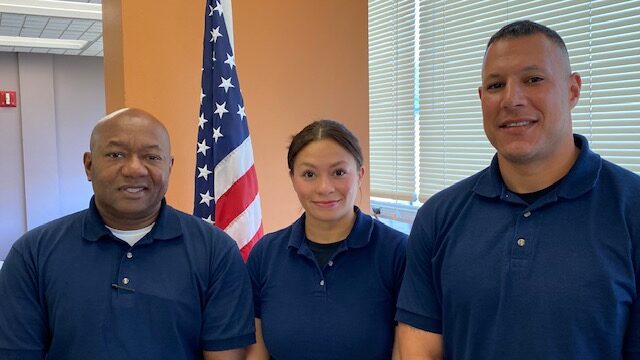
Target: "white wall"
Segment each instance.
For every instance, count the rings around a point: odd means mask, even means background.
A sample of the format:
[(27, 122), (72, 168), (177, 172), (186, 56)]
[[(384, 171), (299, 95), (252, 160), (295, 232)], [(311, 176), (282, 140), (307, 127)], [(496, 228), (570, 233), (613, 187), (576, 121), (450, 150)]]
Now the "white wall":
[(87, 150), (90, 132), (95, 122), (105, 114), (103, 67), (103, 58), (24, 53), (19, 54), (0, 52), (0, 90), (17, 90), (17, 108), (0, 108), (0, 163), (4, 169), (0, 179), (0, 260), (4, 259), (13, 242), (26, 231), (58, 217), (86, 208), (92, 192), (83, 170), (82, 155)]

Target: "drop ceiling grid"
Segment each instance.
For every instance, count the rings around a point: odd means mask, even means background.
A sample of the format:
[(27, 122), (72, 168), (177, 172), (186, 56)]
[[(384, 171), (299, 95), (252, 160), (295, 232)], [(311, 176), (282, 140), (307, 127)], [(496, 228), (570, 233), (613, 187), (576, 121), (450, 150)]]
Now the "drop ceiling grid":
[[(72, 50), (45, 48), (16, 47), (0, 46), (0, 51), (9, 52), (25, 52), (93, 56), (103, 56), (102, 27), (102, 22), (97, 20), (62, 18), (31, 15), (27, 15), (4, 13), (0, 13), (0, 36), (17, 36), (43, 38), (83, 40), (88, 42), (87, 46), (82, 50)], [(66, 0), (69, 1), (91, 3), (101, 3), (101, 0)]]

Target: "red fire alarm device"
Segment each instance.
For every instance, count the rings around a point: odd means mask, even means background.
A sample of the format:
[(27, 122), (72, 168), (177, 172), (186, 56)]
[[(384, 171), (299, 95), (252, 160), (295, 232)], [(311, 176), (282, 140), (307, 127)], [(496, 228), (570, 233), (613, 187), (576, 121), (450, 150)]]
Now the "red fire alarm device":
[(14, 91), (0, 91), (0, 107), (16, 107), (16, 92)]

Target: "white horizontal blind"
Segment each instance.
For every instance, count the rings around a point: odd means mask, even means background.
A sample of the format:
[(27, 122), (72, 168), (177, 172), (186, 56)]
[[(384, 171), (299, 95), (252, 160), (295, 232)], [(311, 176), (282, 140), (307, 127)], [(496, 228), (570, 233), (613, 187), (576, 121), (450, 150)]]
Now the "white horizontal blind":
[(392, 1), (388, 0), (369, 0), (369, 104), (371, 196), (411, 201), (415, 198), (414, 134), (415, 134), (414, 118), (415, 44), (414, 38), (415, 30), (415, 2), (411, 0)]
[(508, 23), (516, 20), (527, 19), (549, 26), (563, 37), (569, 50), (573, 70), (581, 73), (583, 80), (582, 98), (573, 113), (574, 132), (585, 134), (591, 141), (592, 148), (605, 157), (640, 174), (640, 1), (491, 1), (448, 0), (444, 1), (420, 1), (420, 35), (419, 88), (420, 98), (419, 143), (420, 165), (419, 200), (424, 201), (436, 192), (486, 167), (495, 151), (487, 141), (482, 128), (482, 118), (477, 89), (481, 81), (481, 66), (486, 43), (492, 34)]
[(420, 95), (420, 119), (419, 123), (420, 145), (420, 201), (424, 202), (429, 196), (461, 179), (470, 175), (487, 166), (493, 152), (483, 132), (477, 88), (479, 83), (481, 64), (486, 42), (493, 32), (507, 20), (503, 14), (504, 6), (493, 1), (480, 1), (474, 0), (458, 1), (446, 0), (444, 1), (422, 1), (420, 9), (420, 59), (419, 63)]
[(574, 131), (583, 134), (590, 139), (591, 147), (605, 158), (640, 174), (640, 0), (628, 1), (593, 1), (590, 10), (590, 37), (583, 42), (584, 46), (575, 46), (576, 54), (572, 52), (573, 44), (569, 45), (572, 63), (583, 79), (582, 98), (573, 113)]
[[(573, 113), (574, 132), (587, 136), (593, 149), (605, 158), (640, 174), (640, 0), (614, 1), (569, 1), (443, 0), (419, 1), (419, 11), (414, 15), (413, 10), (416, 1), (369, 0), (371, 180), (372, 196), (405, 201), (418, 192), (420, 201), (424, 201), (436, 192), (486, 167), (495, 151), (487, 141), (483, 131), (481, 110), (477, 90), (481, 82), (481, 68), (486, 42), (499, 28), (514, 20), (529, 19), (551, 27), (563, 37), (567, 45), (573, 70), (581, 74), (583, 82), (581, 98)], [(417, 151), (419, 159), (413, 172), (405, 166), (412, 166)], [(415, 94), (419, 94), (419, 108), (414, 110), (413, 103)], [(418, 26), (419, 39), (416, 43), (412, 26)], [(419, 61), (416, 65), (412, 57), (417, 46)], [(418, 188), (412, 187), (414, 174), (418, 174)], [(419, 127), (416, 143), (414, 115)], [(410, 16), (417, 16), (417, 23), (412, 22)]]

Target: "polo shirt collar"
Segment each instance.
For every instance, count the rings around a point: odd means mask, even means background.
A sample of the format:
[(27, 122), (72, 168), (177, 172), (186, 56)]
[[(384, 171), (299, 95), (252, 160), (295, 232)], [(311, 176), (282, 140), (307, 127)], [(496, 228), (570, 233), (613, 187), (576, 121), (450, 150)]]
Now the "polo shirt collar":
[[(352, 228), (349, 234), (345, 240), (346, 248), (358, 248), (363, 247), (369, 243), (373, 229), (373, 218), (361, 212), (361, 210), (356, 206), (354, 206), (354, 211), (356, 215), (356, 219)], [(297, 220), (292, 225), (288, 246), (299, 250), (306, 239), (305, 228), (305, 224), (306, 212)]]
[[(150, 236), (149, 242), (156, 240), (166, 240), (175, 238), (182, 235), (182, 229), (181, 224), (177, 215), (176, 210), (166, 204), (166, 200), (163, 198), (160, 209), (159, 214), (151, 231), (145, 238)], [(83, 225), (82, 237), (89, 241), (96, 241), (105, 236), (110, 236), (111, 232), (106, 227), (99, 213), (95, 204), (95, 196), (92, 196), (89, 207), (87, 210)], [(142, 243), (144, 239), (140, 241)]]
[[(556, 190), (557, 197), (572, 198), (577, 198), (593, 188), (599, 176), (602, 163), (601, 157), (590, 150), (588, 140), (583, 136), (578, 134), (574, 134), (574, 144), (581, 150), (578, 157), (567, 175), (560, 182)], [(496, 153), (493, 158), (491, 164), (479, 177), (473, 190), (476, 194), (487, 197), (497, 197), (502, 196), (508, 191), (501, 177), (498, 164), (498, 158)]]

